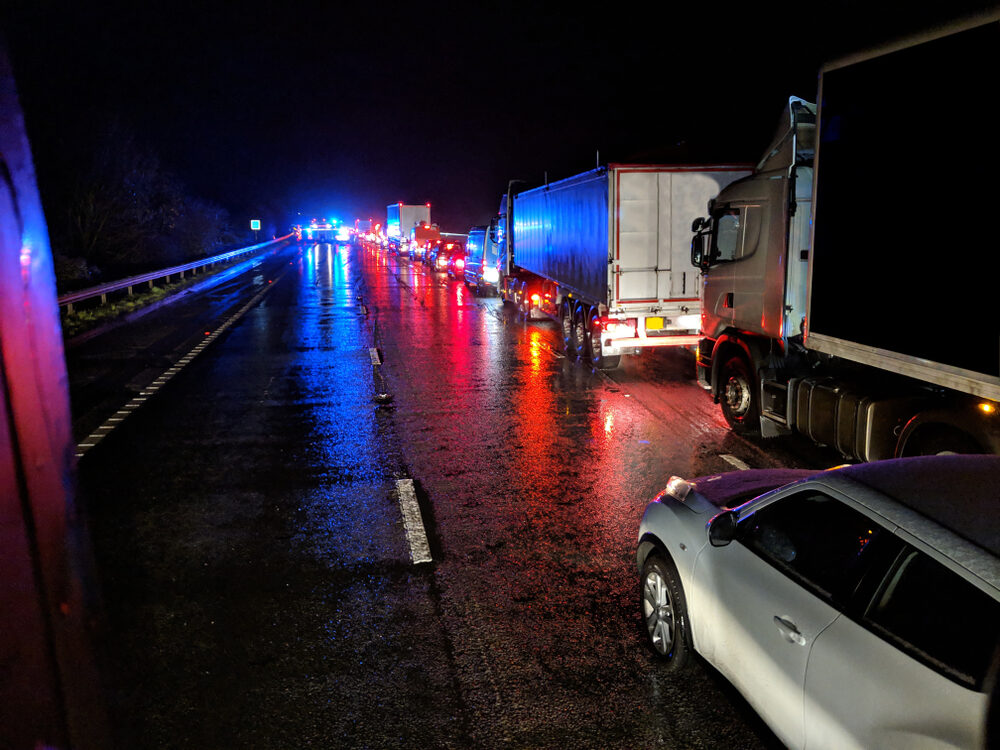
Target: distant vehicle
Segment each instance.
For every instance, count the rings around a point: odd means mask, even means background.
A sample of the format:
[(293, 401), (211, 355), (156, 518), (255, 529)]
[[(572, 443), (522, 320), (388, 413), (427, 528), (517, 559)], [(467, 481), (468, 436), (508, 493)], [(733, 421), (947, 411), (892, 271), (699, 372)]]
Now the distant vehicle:
[(417, 259), (422, 259), (426, 253), (433, 245), (441, 240), (441, 234), (437, 225), (430, 224), (425, 222), (417, 225), (410, 230), (410, 251), (412, 256)]
[(443, 242), (432, 251), (431, 260), (430, 258), (432, 271), (446, 273), (447, 272), (449, 263), (453, 255), (460, 252), (464, 256), (464, 248), (462, 244), (457, 242)]
[(446, 242), (446, 249), (450, 244), (451, 249), (446, 270), (447, 276), (457, 279), (464, 278), (464, 272), (467, 260), (466, 249), (460, 243)]
[(375, 226), (373, 219), (359, 219), (355, 219), (353, 235), (356, 241), (362, 241), (368, 238), (369, 235), (373, 233)]
[(994, 664), (1000, 630), (1000, 515), (996, 511), (1000, 456), (951, 456), (894, 459), (852, 466), (803, 477), (803, 471), (753, 470), (685, 481), (675, 477), (647, 507), (640, 526), (636, 559), (640, 574), (640, 605), (648, 643), (672, 673), (685, 669), (694, 650), (721, 671), (789, 748), (986, 747), (987, 715), (996, 680)]
[(431, 260), (436, 255), (442, 244), (443, 239), (439, 237), (435, 240), (431, 242), (424, 248), (422, 250), (418, 256), (422, 263), (423, 263), (429, 267), (433, 264)]
[(387, 205), (387, 216), (385, 228), (385, 233), (389, 240), (396, 240), (397, 252), (401, 249), (402, 241), (409, 241), (411, 231), (414, 227), (425, 223), (429, 225), (431, 221), (431, 209), (430, 204), (418, 205), (408, 205), (400, 202)]
[(302, 227), (301, 232), (301, 236), (303, 240), (310, 242), (328, 243), (334, 241), (336, 230), (334, 224), (328, 221), (324, 218), (314, 218), (310, 223)]
[(751, 172), (743, 165), (657, 166), (614, 164), (536, 188), (515, 192), (510, 184), (499, 211), (498, 239), (501, 268), (499, 291), (504, 301), (512, 303), (526, 320), (548, 316), (561, 324), (565, 351), (605, 370), (619, 366), (621, 356), (660, 346), (696, 346), (700, 336), (700, 280), (698, 271), (690, 266), (690, 224), (718, 189)]
[[(959, 251), (964, 235), (955, 218), (967, 214), (971, 205), (994, 205), (1000, 196), (996, 177), (1000, 167), (997, 149), (985, 149), (970, 157), (954, 146), (968, 139), (967, 123), (954, 113), (994, 84), (1000, 36), (1000, 14), (987, 23), (964, 24), (825, 65), (820, 72), (820, 107), (791, 96), (775, 138), (751, 177), (727, 186), (711, 201), (707, 218), (695, 220), (692, 259), (703, 274), (702, 335), (698, 350), (698, 381), (713, 394), (733, 432), (769, 437), (795, 432), (858, 460), (954, 452), (1000, 452), (1000, 322), (995, 303), (1000, 257), (994, 250)], [(921, 199), (913, 204), (900, 196), (920, 184)], [(926, 151), (930, 142), (942, 147), (932, 158)], [(892, 168), (881, 171), (890, 152)]]
[(469, 232), (467, 248), (467, 255), (464, 272), (464, 282), (478, 294), (496, 294), (498, 283), (500, 278), (498, 246), (496, 240), (496, 222), (488, 226), (479, 226), (471, 228)]

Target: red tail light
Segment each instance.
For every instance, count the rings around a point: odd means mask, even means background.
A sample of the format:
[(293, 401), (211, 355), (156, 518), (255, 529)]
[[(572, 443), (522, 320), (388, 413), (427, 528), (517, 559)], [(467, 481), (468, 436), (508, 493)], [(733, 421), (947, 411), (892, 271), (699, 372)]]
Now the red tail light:
[(618, 319), (603, 317), (598, 320), (603, 330), (613, 337), (619, 337), (636, 336), (637, 326), (637, 319)]
[(458, 258), (455, 263), (456, 268), (461, 269), (465, 268), (464, 267), (465, 263), (464, 259)]

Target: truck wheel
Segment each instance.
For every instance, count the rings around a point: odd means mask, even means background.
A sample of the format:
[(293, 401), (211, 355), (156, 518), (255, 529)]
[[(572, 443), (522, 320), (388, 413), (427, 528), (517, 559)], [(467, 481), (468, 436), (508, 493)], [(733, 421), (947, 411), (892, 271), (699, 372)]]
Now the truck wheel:
[(523, 283), (518, 293), (518, 306), (521, 319), (526, 322), (530, 322), (531, 316), (531, 304), (529, 292), (526, 283)]
[(588, 354), (588, 327), (587, 320), (582, 310), (578, 310), (573, 320), (573, 352), (579, 357), (585, 361), (589, 359)]
[(522, 291), (522, 305), (524, 318), (526, 322), (530, 322), (532, 318), (532, 300), (530, 291), (525, 283), (525, 285)]
[(560, 317), (563, 338), (564, 350), (567, 355), (571, 355), (573, 340), (573, 321), (571, 309), (568, 305), (564, 304), (562, 308), (562, 313)]
[(602, 370), (610, 370), (615, 369), (620, 365), (621, 355), (607, 356), (603, 354), (602, 333), (598, 315), (592, 315), (589, 326), (589, 340), (592, 366)]
[(720, 382), (721, 386), (720, 401), (723, 414), (731, 429), (738, 434), (745, 435), (758, 434), (760, 427), (759, 395), (757, 395), (755, 378), (748, 363), (742, 355), (736, 355), (729, 358), (722, 367), (720, 374)]
[(941, 426), (937, 428), (930, 426), (925, 426), (912, 435), (905, 445), (901, 455), (906, 456), (919, 456), (965, 454), (982, 454), (983, 450), (973, 438), (958, 429), (948, 426)]

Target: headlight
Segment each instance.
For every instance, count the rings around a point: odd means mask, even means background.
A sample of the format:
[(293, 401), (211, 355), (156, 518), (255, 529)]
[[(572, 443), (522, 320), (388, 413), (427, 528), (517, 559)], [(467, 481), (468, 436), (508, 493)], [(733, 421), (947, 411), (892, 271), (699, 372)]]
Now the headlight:
[(487, 267), (483, 269), (483, 278), (485, 282), (492, 283), (497, 283), (499, 280), (499, 272), (497, 268), (493, 267)]

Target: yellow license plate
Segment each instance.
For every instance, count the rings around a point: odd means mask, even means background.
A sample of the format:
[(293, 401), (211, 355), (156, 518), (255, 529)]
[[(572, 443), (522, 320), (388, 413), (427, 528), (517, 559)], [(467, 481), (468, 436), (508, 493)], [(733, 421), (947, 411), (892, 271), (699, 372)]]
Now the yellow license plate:
[(646, 330), (662, 330), (664, 327), (664, 319), (661, 317), (651, 317), (646, 319)]

